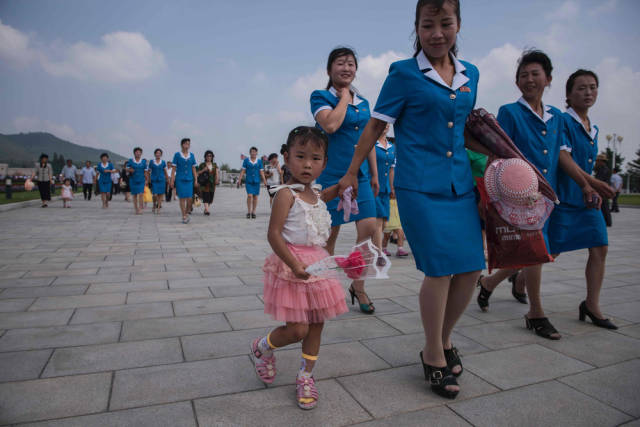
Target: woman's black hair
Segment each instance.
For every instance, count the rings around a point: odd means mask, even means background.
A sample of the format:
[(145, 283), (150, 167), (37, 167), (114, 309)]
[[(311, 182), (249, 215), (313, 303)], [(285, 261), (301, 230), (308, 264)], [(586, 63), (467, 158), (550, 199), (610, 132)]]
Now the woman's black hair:
[(288, 152), (288, 148), (287, 144), (283, 144), (281, 145), (280, 154), (283, 155), (287, 152)]
[(355, 62), (356, 70), (358, 69), (358, 62), (356, 54), (354, 50), (347, 47), (342, 46), (334, 49), (330, 52), (327, 62), (327, 72), (329, 75), (329, 80), (326, 87), (327, 91), (333, 84), (330, 76), (331, 68), (334, 62), (339, 58), (345, 56), (352, 56)]
[(105, 152), (100, 155), (100, 159), (104, 158), (102, 157), (107, 157), (107, 158), (109, 157), (107, 153)]
[(39, 158), (39, 162), (43, 163), (42, 162), (42, 160), (46, 158), (48, 161), (49, 156), (47, 154), (43, 153), (42, 153)]
[(143, 151), (142, 148), (138, 147), (136, 147), (133, 149), (133, 153), (134, 153), (139, 150), (142, 154)]
[(289, 152), (292, 147), (296, 145), (304, 145), (310, 141), (323, 149), (325, 154), (325, 159), (328, 155), (328, 145), (329, 143), (326, 134), (317, 128), (308, 126), (298, 126), (289, 133), (286, 144), (283, 148), (284, 149), (286, 145), (286, 151)]
[(207, 155), (211, 154), (210, 155), (212, 156), (213, 159), (215, 157), (214, 153), (210, 150), (206, 150), (204, 154), (204, 158), (206, 161)]
[(162, 155), (163, 153), (162, 149), (158, 148), (157, 147), (154, 151), (154, 156), (159, 150)]
[(518, 65), (516, 73), (516, 81), (517, 83), (520, 71), (524, 66), (535, 63), (540, 64), (544, 71), (547, 78), (551, 77), (553, 68), (552, 63), (549, 57), (545, 53), (540, 50), (536, 49), (530, 49), (525, 51), (524, 51), (522, 55), (518, 61)]
[[(435, 9), (438, 13), (447, 1), (451, 3), (454, 8), (459, 26), (461, 22), (460, 0), (418, 0), (416, 7), (414, 29), (415, 34), (414, 47), (414, 58), (418, 55), (422, 49), (418, 33), (420, 14), (423, 7), (429, 6)], [(458, 50), (456, 42), (449, 51), (455, 56), (457, 56)]]
[(268, 156), (268, 160), (271, 161), (273, 158), (277, 158), (278, 156), (278, 154), (276, 153), (272, 153)]
[(253, 145), (250, 149), (250, 151), (255, 150), (257, 153), (258, 149), (258, 148), (254, 146)]
[(570, 108), (569, 96), (575, 84), (576, 78), (583, 76), (590, 76), (594, 78), (596, 83), (596, 87), (599, 87), (599, 81), (598, 77), (595, 72), (588, 70), (583, 69), (579, 69), (570, 75), (566, 83), (566, 106)]
[(186, 142), (190, 142), (190, 138), (183, 138), (182, 140), (181, 138), (180, 144), (181, 146), (185, 144)]

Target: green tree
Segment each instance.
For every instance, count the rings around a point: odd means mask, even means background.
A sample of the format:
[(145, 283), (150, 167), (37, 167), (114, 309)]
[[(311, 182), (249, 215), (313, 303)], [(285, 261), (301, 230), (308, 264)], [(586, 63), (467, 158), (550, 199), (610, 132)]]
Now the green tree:
[(221, 170), (224, 171), (228, 172), (230, 171), (230, 167), (229, 164), (225, 163), (223, 163), (220, 167)]
[(632, 192), (636, 192), (640, 191), (640, 149), (638, 149), (635, 154), (636, 154), (636, 160), (630, 161), (627, 165), (627, 174), (630, 180), (630, 189)]
[[(606, 147), (607, 163), (609, 167), (610, 167), (613, 172), (613, 168), (614, 170), (612, 159), (613, 161), (613, 152), (610, 148)], [(624, 163), (625, 158), (621, 156), (621, 154), (616, 152), (616, 156), (615, 167), (621, 170), (622, 170), (622, 166)]]

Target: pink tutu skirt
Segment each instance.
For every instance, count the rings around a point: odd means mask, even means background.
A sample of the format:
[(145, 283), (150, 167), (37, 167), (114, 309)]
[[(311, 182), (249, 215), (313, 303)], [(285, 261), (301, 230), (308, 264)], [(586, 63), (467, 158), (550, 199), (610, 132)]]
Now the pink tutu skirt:
[[(313, 276), (306, 280), (298, 279), (289, 267), (275, 254), (271, 254), (266, 259), (263, 269), (264, 273), (264, 311), (276, 320), (286, 322), (292, 322), (309, 324), (314, 323), (321, 323), (348, 311), (345, 300), (345, 294), (341, 284), (338, 280)], [(295, 257), (306, 265), (310, 265), (328, 256), (328, 252), (323, 248), (318, 246), (288, 245), (288, 248)]]

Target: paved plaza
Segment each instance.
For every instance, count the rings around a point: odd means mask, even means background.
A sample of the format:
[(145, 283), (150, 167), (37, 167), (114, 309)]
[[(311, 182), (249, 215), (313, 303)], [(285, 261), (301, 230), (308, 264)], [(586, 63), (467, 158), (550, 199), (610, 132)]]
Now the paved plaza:
[[(0, 214), (0, 425), (105, 426), (301, 425), (319, 426), (359, 424), (381, 426), (429, 425), (528, 426), (608, 426), (640, 424), (640, 209), (623, 208), (614, 218), (602, 300), (603, 310), (621, 329), (609, 332), (578, 321), (578, 306), (585, 296), (584, 270), (586, 250), (564, 255), (543, 269), (544, 307), (564, 338), (554, 342), (539, 338), (523, 327), (527, 307), (514, 301), (507, 283), (495, 290), (488, 313), (482, 313), (473, 300), (457, 327), (454, 342), (462, 354), (465, 371), (460, 380), (462, 391), (454, 402), (437, 397), (426, 386), (417, 354), (424, 343), (416, 296), (422, 280), (411, 259), (394, 259), (390, 280), (369, 282), (366, 287), (376, 306), (375, 316), (363, 315), (349, 304), (350, 312), (327, 323), (315, 376), (319, 381), (320, 403), (314, 411), (302, 411), (296, 406), (294, 384), (300, 356), (300, 345), (277, 351), (279, 374), (273, 386), (266, 387), (255, 376), (248, 354), (249, 342), (277, 324), (263, 315), (261, 265), (270, 250), (266, 239), (269, 205), (263, 191), (256, 220), (245, 220), (244, 191), (222, 187), (217, 193), (212, 217), (204, 217), (200, 208), (187, 226), (180, 222), (178, 202), (167, 204), (161, 215), (133, 216), (133, 207), (117, 195), (108, 211), (100, 209), (100, 200), (74, 200), (72, 209), (62, 209), (59, 201), (48, 208), (30, 207)], [(354, 226), (346, 226), (339, 241), (339, 250), (347, 251), (355, 239)]]

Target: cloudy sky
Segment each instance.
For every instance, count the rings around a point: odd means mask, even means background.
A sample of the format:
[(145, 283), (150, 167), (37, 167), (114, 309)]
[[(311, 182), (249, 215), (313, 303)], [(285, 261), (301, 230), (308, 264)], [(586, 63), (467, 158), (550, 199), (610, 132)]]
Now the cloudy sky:
[[(196, 1), (0, 0), (0, 133), (48, 131), (78, 144), (107, 148), (128, 156), (133, 146), (141, 145), (149, 156), (156, 146), (172, 155), (182, 136), (190, 136), (196, 156), (212, 148), (217, 161), (240, 165), (239, 155), (255, 144), (263, 154), (277, 150), (292, 126), (312, 122), (308, 101), (311, 91), (326, 85), (325, 62), (330, 50), (340, 44), (355, 48), (361, 60), (356, 85), (373, 105), (391, 62), (411, 55), (415, 0), (352, 0)], [(478, 65), (481, 74), (478, 104), (495, 113), (501, 104), (515, 101), (520, 96), (514, 84), (515, 62), (524, 48), (537, 47), (549, 53), (554, 63), (553, 83), (544, 100), (548, 103), (563, 108), (565, 78), (577, 68), (594, 69), (601, 77), (600, 97), (590, 116), (601, 128), (601, 148), (606, 146), (605, 134), (616, 132), (624, 136), (622, 151), (629, 161), (640, 144), (640, 58), (638, 47), (640, 43), (640, 0), (462, 0), (462, 28), (459, 35), (460, 57)]]

